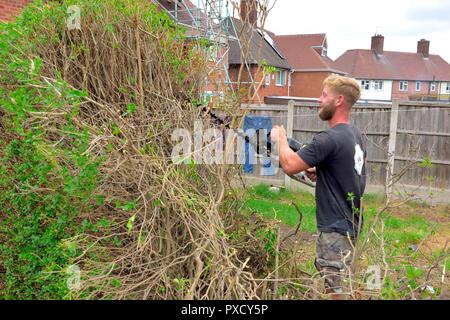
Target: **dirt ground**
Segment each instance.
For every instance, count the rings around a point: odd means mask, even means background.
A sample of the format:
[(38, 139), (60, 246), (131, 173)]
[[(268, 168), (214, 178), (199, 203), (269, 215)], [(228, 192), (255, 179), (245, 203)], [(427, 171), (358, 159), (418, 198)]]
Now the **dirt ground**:
[(431, 253), (437, 250), (442, 250), (446, 249), (446, 244), (448, 249), (450, 238), (450, 204), (445, 205), (438, 205), (430, 207), (424, 206), (413, 207), (409, 206), (404, 206), (390, 210), (394, 217), (405, 218), (412, 215), (416, 215), (421, 216), (437, 226), (436, 233), (428, 237), (420, 244), (419, 249), (424, 250)]

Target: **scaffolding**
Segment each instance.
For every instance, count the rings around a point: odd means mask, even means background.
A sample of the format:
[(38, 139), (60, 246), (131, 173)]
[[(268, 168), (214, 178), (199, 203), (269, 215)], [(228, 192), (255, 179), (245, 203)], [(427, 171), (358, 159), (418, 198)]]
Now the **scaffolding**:
[(209, 70), (205, 85), (206, 88), (214, 87), (219, 89), (209, 91), (205, 91), (205, 95), (216, 96), (220, 96), (224, 94), (223, 90), (234, 92), (239, 89), (239, 86), (243, 83), (233, 82), (230, 77), (229, 70), (228, 57), (230, 50), (230, 42), (233, 41), (243, 54), (242, 59), (242, 65), (249, 78), (249, 83), (254, 85), (254, 80), (250, 70), (251, 66), (247, 63), (242, 41), (249, 41), (249, 39), (240, 39), (241, 32), (237, 30), (233, 16), (237, 7), (237, 0), (167, 0), (163, 1), (159, 0), (151, 0), (164, 7), (173, 20), (187, 29), (187, 38), (194, 40), (207, 39), (209, 44), (209, 50), (208, 55), (210, 59), (210, 63), (214, 65)]

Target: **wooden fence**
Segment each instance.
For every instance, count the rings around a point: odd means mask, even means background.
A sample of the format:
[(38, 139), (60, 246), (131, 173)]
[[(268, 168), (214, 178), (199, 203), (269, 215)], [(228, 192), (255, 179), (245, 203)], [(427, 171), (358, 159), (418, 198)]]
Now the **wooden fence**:
[[(418, 102), (403, 102), (395, 101), (391, 104), (358, 104), (353, 107), (351, 117), (351, 122), (360, 129), (364, 136), (368, 155), (367, 176), (367, 183), (371, 185), (385, 185), (403, 171), (404, 173), (396, 185), (423, 186), (445, 190), (450, 190), (450, 103)], [(251, 115), (271, 116), (273, 125), (284, 125), (288, 132), (288, 136), (307, 143), (318, 133), (327, 129), (327, 123), (320, 120), (318, 116), (318, 103), (310, 102), (291, 102), (287, 105), (274, 105), (252, 106), (246, 107)], [(280, 180), (285, 179), (288, 184), (290, 180), (280, 172), (271, 179)], [(391, 191), (393, 186), (389, 186), (388, 191)]]

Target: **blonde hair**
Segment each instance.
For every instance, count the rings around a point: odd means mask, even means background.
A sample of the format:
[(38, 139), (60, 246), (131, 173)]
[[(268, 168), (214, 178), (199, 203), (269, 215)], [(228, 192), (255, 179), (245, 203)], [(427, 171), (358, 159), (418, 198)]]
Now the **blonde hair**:
[(359, 84), (355, 79), (335, 74), (332, 74), (326, 78), (323, 83), (324, 86), (328, 86), (330, 88), (336, 93), (340, 95), (344, 96), (345, 100), (348, 104), (349, 110), (355, 104), (360, 97), (361, 93), (361, 88)]

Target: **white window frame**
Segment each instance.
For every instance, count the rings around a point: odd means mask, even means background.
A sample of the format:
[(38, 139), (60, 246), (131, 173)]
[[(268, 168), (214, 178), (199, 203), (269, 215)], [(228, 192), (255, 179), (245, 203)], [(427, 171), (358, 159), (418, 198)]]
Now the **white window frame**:
[(415, 90), (416, 92), (420, 92), (421, 90), (421, 86), (422, 88), (421, 83), (421, 81), (416, 81), (415, 84)]
[(450, 82), (447, 82), (446, 85), (445, 93), (450, 93)]
[(266, 74), (265, 79), (265, 84), (266, 86), (270, 86), (270, 80), (271, 76), (270, 74)]
[(370, 89), (371, 81), (369, 80), (361, 80), (361, 89), (365, 91), (371, 90)]
[(400, 81), (399, 84), (399, 91), (403, 92), (407, 92), (408, 91), (409, 83), (408, 81)]
[(383, 91), (384, 89), (384, 82), (381, 80), (374, 80), (373, 83), (373, 89), (376, 91)]
[(430, 85), (430, 90), (431, 92), (435, 92), (436, 90), (436, 82), (431, 82)]
[(212, 91), (204, 91), (203, 94), (203, 102), (207, 104), (212, 101), (212, 100), (214, 97), (214, 92)]
[[(285, 86), (286, 84), (286, 71), (282, 70), (278, 70), (276, 78), (276, 86)], [(281, 77), (282, 74), (282, 79)], [(279, 81), (282, 80), (284, 81)]]

